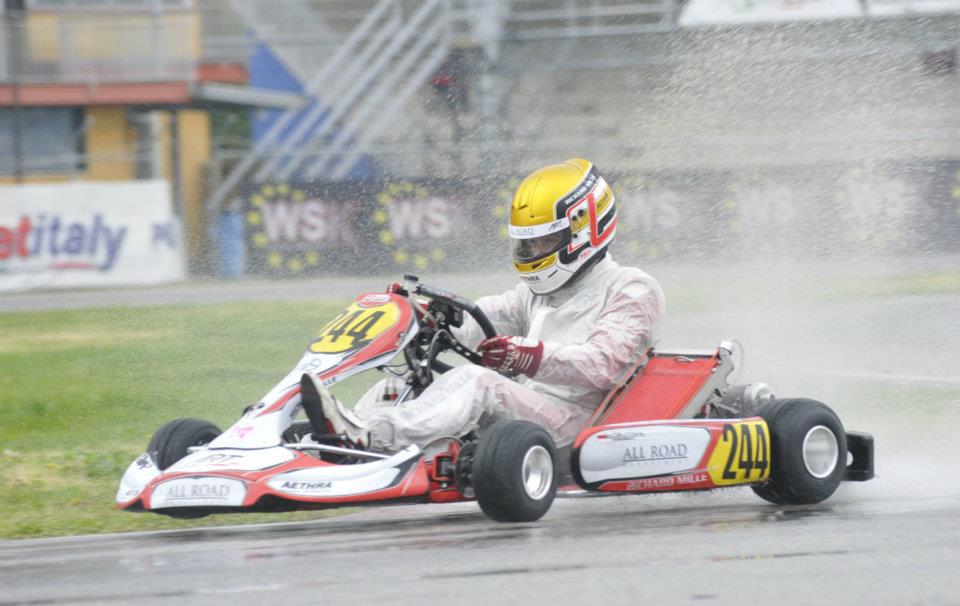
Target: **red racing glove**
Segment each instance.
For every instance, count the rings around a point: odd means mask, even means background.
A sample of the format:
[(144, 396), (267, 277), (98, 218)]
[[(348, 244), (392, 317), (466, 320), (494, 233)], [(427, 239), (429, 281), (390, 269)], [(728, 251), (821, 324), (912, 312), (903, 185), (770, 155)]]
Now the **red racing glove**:
[(514, 374), (522, 373), (532, 378), (538, 370), (542, 360), (543, 352), (543, 341), (516, 336), (497, 335), (481, 342), (478, 347), (478, 351), (482, 354), (481, 364), (486, 367), (503, 372)]
[(387, 285), (385, 292), (388, 293), (395, 294), (399, 292), (399, 291), (403, 289), (403, 285), (398, 282), (393, 282)]

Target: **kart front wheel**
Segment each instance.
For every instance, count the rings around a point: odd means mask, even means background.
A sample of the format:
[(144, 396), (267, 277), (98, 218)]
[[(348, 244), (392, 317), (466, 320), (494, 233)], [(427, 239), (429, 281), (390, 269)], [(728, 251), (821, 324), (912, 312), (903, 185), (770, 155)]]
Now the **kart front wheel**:
[(184, 418), (171, 421), (160, 427), (153, 436), (146, 451), (154, 454), (155, 462), (160, 470), (166, 469), (187, 455), (190, 447), (204, 445), (209, 443), (222, 433), (220, 429), (212, 423), (204, 420), (192, 418)]
[(555, 497), (558, 481), (557, 449), (552, 439), (542, 427), (527, 421), (500, 421), (486, 429), (479, 440), (474, 457), (472, 473), (472, 481), (478, 503), (485, 514), (494, 520), (508, 522), (526, 522), (538, 520), (548, 511)]
[(837, 415), (823, 403), (808, 399), (784, 399), (773, 401), (761, 408), (759, 414), (767, 423), (770, 431), (771, 449), (771, 475), (767, 482), (752, 486), (755, 494), (772, 503), (793, 505), (818, 503), (832, 495), (843, 479), (846, 471), (847, 444), (845, 431)]

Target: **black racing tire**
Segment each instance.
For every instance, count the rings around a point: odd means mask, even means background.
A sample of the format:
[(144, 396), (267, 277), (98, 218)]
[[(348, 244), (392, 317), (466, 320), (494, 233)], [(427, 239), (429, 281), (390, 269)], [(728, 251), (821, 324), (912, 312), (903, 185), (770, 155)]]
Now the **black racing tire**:
[[(758, 413), (767, 423), (770, 432), (771, 448), (771, 475), (767, 482), (751, 486), (755, 493), (769, 502), (780, 505), (798, 505), (819, 503), (833, 494), (843, 479), (846, 471), (847, 444), (845, 431), (837, 415), (826, 405), (813, 399), (777, 399), (762, 407)], [(804, 447), (809, 438), (810, 443)]]
[(166, 469), (187, 455), (189, 447), (207, 444), (222, 433), (218, 427), (209, 421), (193, 418), (181, 418), (169, 422), (159, 428), (154, 434), (148, 446), (147, 451), (153, 454), (156, 464), (161, 471)]
[(473, 460), (472, 481), (478, 503), (485, 514), (492, 519), (504, 522), (528, 522), (538, 520), (549, 510), (557, 490), (559, 469), (557, 449), (548, 433), (537, 424), (527, 421), (510, 420), (497, 422), (485, 430), (480, 437)]

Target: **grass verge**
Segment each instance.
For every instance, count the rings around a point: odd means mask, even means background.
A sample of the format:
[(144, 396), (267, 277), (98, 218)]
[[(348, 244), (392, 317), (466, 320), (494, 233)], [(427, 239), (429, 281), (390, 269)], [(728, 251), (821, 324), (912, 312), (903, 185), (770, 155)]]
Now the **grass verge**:
[(208, 418), (224, 428), (233, 422), (246, 404), (253, 403), (294, 365), (313, 333), (339, 310), (342, 305), (317, 302), (286, 302), (112, 309), (0, 314), (0, 495), (0, 538), (19, 538), (315, 518), (326, 513), (223, 515), (192, 521), (178, 521), (152, 514), (132, 514), (115, 510), (113, 503), (118, 481), (126, 467), (145, 447), (154, 430), (169, 419), (186, 416)]

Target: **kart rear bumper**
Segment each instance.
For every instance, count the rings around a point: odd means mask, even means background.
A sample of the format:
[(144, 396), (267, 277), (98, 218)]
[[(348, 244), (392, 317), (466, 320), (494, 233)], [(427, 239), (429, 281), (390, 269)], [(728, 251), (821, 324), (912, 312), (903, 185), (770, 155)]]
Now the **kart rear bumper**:
[(875, 477), (874, 458), (874, 439), (871, 434), (862, 432), (846, 432), (847, 449), (853, 460), (848, 464), (844, 481), (867, 481)]

